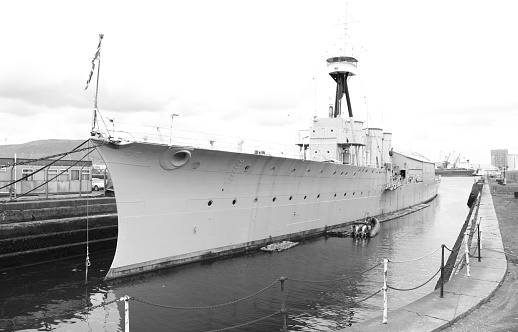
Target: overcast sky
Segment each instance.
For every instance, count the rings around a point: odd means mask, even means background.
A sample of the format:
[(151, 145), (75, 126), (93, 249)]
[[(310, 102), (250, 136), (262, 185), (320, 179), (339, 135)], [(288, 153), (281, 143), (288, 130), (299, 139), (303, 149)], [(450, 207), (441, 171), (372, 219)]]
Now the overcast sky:
[[(358, 59), (359, 75), (351, 80), (355, 120), (364, 120), (369, 127), (380, 127), (393, 134), (393, 145), (401, 149), (416, 151), (436, 161), (451, 153), (460, 154), (474, 163), (490, 164), (490, 149), (506, 149), (518, 155), (518, 2), (512, 1), (347, 1), (320, 0), (316, 1), (220, 1), (8, 1), (2, 3), (0, 70), (0, 144), (14, 144), (49, 138), (84, 139), (89, 137), (96, 76), (88, 89), (84, 90), (100, 33), (105, 34), (102, 45), (98, 107), (105, 118), (115, 118), (116, 130), (122, 122), (161, 127), (165, 135), (170, 125), (170, 114), (180, 114), (174, 121), (174, 129), (216, 133), (231, 136), (292, 144), (299, 130), (308, 128), (312, 116), (326, 117), (335, 87), (327, 73), (325, 59), (347, 51)], [(346, 6), (349, 14), (347, 49), (343, 37)]]

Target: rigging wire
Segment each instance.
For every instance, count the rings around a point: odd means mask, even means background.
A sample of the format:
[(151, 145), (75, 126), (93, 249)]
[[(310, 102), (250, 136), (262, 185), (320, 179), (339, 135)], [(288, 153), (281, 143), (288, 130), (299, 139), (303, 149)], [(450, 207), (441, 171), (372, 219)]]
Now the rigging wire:
[[(7, 187), (24, 180), (45, 169), (48, 168), (54, 164), (62, 159), (69, 154), (91, 149), (90, 147), (78, 150), (77, 149), (86, 143), (90, 140), (86, 140), (78, 146), (71, 151), (62, 154), (62, 157), (55, 160), (49, 164), (44, 166), (37, 170), (21, 178), (1, 187), (0, 188), (1, 189)], [(0, 166), (1, 167), (15, 167), (15, 166), (28, 164), (36, 161), (43, 160), (48, 160), (49, 157), (45, 157), (39, 159), (21, 163), (15, 163), (11, 166)]]
[(3, 202), (3, 204), (13, 201), (21, 197), (23, 197), (36, 190), (50, 182), (69, 170), (71, 168), (75, 166), (85, 158), (91, 153), (95, 151), (95, 147), (91, 147), (89, 152), (86, 154), (79, 160), (56, 175), (54, 177), (43, 182), (41, 185), (37, 186), (31, 190), (14, 198), (10, 198), (9, 200)]

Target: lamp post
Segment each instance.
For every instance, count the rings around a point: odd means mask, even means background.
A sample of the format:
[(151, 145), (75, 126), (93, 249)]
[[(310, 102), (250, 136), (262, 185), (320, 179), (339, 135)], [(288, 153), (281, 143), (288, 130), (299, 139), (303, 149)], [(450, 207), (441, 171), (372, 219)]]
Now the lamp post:
[(169, 146), (171, 146), (172, 140), (172, 134), (173, 120), (175, 116), (179, 116), (179, 114), (171, 114), (171, 122), (170, 135), (170, 139)]

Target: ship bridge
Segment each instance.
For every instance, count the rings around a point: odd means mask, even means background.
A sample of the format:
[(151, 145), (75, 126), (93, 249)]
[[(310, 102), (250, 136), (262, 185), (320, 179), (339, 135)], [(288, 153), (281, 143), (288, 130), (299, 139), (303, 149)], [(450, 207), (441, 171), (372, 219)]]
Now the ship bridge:
[[(298, 145), (303, 153), (303, 158), (318, 161), (328, 161), (359, 166), (381, 167), (391, 159), (388, 153), (391, 144), (391, 134), (383, 133), (381, 129), (375, 128), (363, 128), (363, 122), (354, 120), (348, 85), (349, 78), (358, 74), (357, 61), (354, 57), (340, 56), (326, 59), (329, 74), (336, 83), (336, 93), (334, 105), (329, 105), (329, 118), (314, 118), (309, 134), (303, 138), (309, 137), (309, 143), (300, 136)], [(347, 107), (347, 120), (342, 117), (342, 101), (344, 94)]]

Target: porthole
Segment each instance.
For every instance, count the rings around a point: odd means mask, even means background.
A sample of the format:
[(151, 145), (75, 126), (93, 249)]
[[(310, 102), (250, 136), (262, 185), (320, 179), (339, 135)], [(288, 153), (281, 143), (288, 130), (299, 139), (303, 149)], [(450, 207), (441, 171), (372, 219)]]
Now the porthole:
[(345, 198), (346, 194), (345, 192), (343, 196), (344, 196)]
[(355, 195), (355, 192), (353, 192), (353, 195)]
[(342, 175), (345, 173), (341, 172), (340, 176), (344, 176)]
[(347, 172), (344, 174), (347, 175), (349, 173)]
[(250, 167), (250, 165), (246, 165), (244, 169), (246, 172)]
[(293, 196), (290, 196), (289, 198), (290, 202), (293, 198)]
[(307, 169), (307, 173), (311, 172), (310, 171), (310, 169)]
[(335, 197), (338, 195), (335, 193), (334, 196)]
[(275, 202), (276, 201), (276, 197), (273, 197), (272, 202)]
[(294, 167), (291, 171), (291, 172), (295, 172), (296, 170)]
[(212, 200), (209, 200), (207, 204), (208, 204), (209, 207), (212, 206), (213, 202)]
[(275, 167), (271, 167), (270, 172), (274, 172), (275, 171)]
[(307, 197), (307, 196), (305, 194), (304, 199), (305, 201)]
[(253, 199), (255, 200), (252, 202), (257, 203), (258, 202), (258, 198), (257, 197)]
[(317, 197), (317, 199), (320, 198), (320, 194), (318, 194)]
[(234, 205), (238, 202), (236, 201), (238, 200), (234, 199), (233, 198), (232, 205)]
[(336, 171), (334, 171), (333, 174), (334, 176), (336, 173)]
[(323, 173), (323, 169), (322, 168), (319, 172), (319, 174), (322, 174)]

